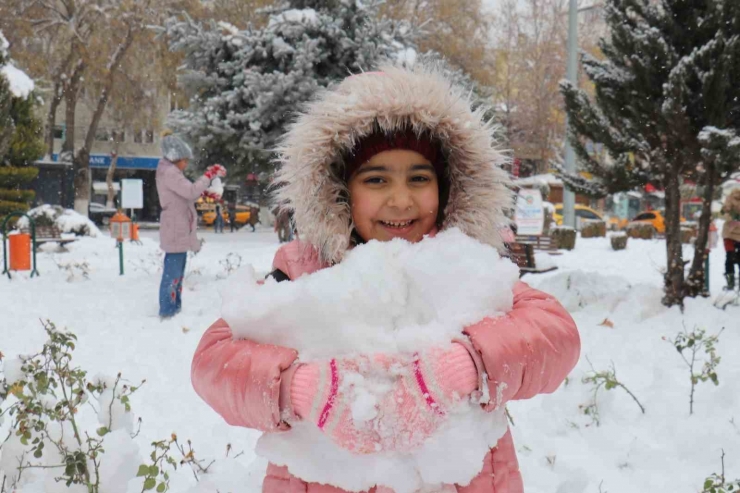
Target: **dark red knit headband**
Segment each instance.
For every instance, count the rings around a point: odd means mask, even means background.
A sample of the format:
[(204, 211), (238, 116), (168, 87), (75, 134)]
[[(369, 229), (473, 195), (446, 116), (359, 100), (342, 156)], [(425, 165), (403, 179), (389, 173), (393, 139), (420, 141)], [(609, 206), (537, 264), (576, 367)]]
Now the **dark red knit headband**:
[(415, 151), (426, 158), (434, 167), (438, 176), (442, 177), (444, 169), (444, 161), (438, 144), (430, 138), (428, 134), (424, 133), (419, 136), (411, 129), (391, 134), (387, 134), (381, 131), (377, 131), (361, 139), (350, 154), (345, 157), (345, 181), (349, 180), (355, 171), (363, 164), (379, 153), (390, 150), (398, 149)]

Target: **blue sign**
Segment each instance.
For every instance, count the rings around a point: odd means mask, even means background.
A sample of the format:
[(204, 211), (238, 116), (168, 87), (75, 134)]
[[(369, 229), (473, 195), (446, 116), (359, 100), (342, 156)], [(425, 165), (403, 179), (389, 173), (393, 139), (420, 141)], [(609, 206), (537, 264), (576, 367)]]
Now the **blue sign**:
[[(117, 169), (127, 170), (156, 170), (160, 158), (156, 157), (146, 157), (118, 156)], [(109, 168), (111, 161), (110, 155), (90, 155), (89, 164), (91, 168)], [(52, 154), (52, 161), (58, 161), (58, 154)]]

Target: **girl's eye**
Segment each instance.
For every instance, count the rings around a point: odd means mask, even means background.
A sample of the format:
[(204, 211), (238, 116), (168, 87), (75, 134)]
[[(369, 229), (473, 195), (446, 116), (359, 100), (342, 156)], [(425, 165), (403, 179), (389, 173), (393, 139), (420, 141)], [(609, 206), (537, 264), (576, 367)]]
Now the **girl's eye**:
[(421, 175), (419, 176), (415, 176), (411, 178), (411, 181), (417, 183), (423, 183), (431, 181), (431, 179), (430, 178), (426, 176)]
[(384, 179), (380, 177), (371, 177), (364, 180), (365, 185), (366, 184), (379, 184), (384, 183)]

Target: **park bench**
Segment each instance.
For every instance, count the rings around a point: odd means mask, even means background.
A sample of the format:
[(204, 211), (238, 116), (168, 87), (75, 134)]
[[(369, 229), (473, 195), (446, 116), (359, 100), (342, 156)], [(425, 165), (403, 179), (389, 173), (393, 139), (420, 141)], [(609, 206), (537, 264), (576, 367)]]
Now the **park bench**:
[[(67, 244), (76, 241), (78, 238), (62, 238), (60, 229), (55, 225), (50, 226), (36, 226), (35, 230), (36, 236), (35, 240), (37, 247), (46, 243), (56, 243), (58, 246), (63, 248)], [(30, 234), (30, 228), (24, 228), (20, 231), (24, 233)]]
[(560, 254), (556, 242), (551, 235), (542, 235), (538, 236), (528, 235), (516, 235), (516, 243), (527, 245), (532, 245), (533, 249), (546, 252), (552, 255), (556, 255)]
[(509, 257), (520, 269), (520, 276), (529, 273), (543, 273), (552, 271), (557, 269), (556, 265), (542, 268), (537, 267), (534, 254), (535, 250), (543, 251), (552, 254), (558, 254), (556, 245), (551, 236), (533, 236), (517, 235), (515, 243), (508, 243)]

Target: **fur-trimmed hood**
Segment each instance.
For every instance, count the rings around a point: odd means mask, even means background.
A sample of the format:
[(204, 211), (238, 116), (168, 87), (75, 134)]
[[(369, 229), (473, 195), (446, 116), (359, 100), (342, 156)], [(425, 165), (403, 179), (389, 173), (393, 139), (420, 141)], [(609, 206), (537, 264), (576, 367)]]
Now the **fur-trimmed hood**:
[(436, 69), (422, 66), (409, 69), (385, 65), (380, 71), (352, 76), (330, 89), (321, 91), (290, 127), (280, 146), (276, 198), (280, 205), (294, 212), (294, 220), (301, 239), (315, 246), (323, 263), (339, 262), (350, 245), (352, 224), (346, 186), (342, 179), (344, 167), (342, 157), (352, 150), (358, 141), (378, 127), (389, 134), (409, 127), (418, 133), (427, 132), (440, 143), (447, 162), (450, 189), (442, 229), (457, 227), (470, 236), (501, 250), (503, 245), (499, 230), (506, 222), (503, 209), (512, 205), (512, 194), (508, 174), (500, 167), (507, 159), (494, 142), (495, 127), (484, 119), (482, 110), (472, 112), (469, 100), (462, 88), (456, 87)]

